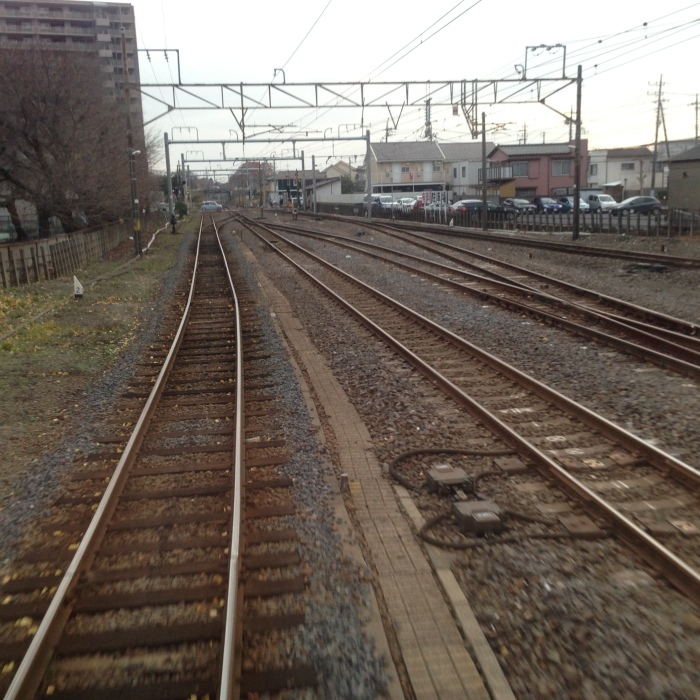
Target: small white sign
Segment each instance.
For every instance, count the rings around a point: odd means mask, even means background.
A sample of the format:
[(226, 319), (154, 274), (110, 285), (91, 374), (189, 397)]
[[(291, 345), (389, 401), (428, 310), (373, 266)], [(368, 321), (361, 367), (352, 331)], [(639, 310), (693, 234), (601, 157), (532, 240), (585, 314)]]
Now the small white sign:
[(83, 298), (83, 286), (75, 275), (73, 278), (74, 288), (74, 298)]

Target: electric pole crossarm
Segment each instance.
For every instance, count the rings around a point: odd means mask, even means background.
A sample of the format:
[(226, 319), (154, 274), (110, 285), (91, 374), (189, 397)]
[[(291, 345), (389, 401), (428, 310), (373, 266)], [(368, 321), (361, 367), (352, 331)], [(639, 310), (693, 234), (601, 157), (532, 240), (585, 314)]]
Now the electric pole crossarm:
[(157, 100), (166, 105), (167, 109), (163, 112), (148, 120), (144, 122), (143, 126), (146, 126), (168, 114), (175, 109), (173, 106), (169, 105), (161, 100)]
[[(539, 78), (525, 81), (521, 79), (473, 80), (471, 94), (467, 97), (466, 80), (381, 82), (363, 83), (223, 83), (209, 84), (141, 83), (138, 88), (144, 96), (159, 102), (166, 102), (155, 92), (169, 87), (172, 93), (170, 107), (185, 110), (212, 108), (237, 109), (249, 107), (264, 109), (279, 109), (339, 107), (351, 108), (364, 107), (385, 107), (387, 102), (393, 108), (399, 108), (405, 104), (413, 106), (419, 105), (429, 96), (434, 107), (452, 107), (457, 94), (471, 100), (477, 94), (493, 90), (495, 100), (505, 87), (518, 87), (515, 92), (500, 98), (498, 102), (505, 102), (525, 90), (535, 88), (541, 92), (544, 83), (570, 85), (574, 80), (558, 78)], [(239, 98), (241, 104), (230, 104), (226, 97), (228, 93)], [(267, 93), (265, 101), (255, 98), (251, 94), (260, 92)], [(221, 95), (220, 104), (211, 98), (212, 89)], [(360, 92), (359, 100), (348, 95), (352, 90)], [(180, 97), (186, 97), (187, 101), (183, 105)], [(329, 98), (322, 99), (325, 93)]]
[(363, 106), (359, 102), (349, 99), (349, 97), (338, 92), (324, 85), (318, 85), (317, 88), (317, 104), (318, 102), (318, 89), (320, 89), (347, 103), (345, 106), (349, 106), (358, 107)]
[[(264, 109), (272, 107), (272, 103), (271, 94), (269, 98), (270, 104), (269, 106), (262, 102), (244, 93), (244, 87), (242, 83), (238, 88), (228, 85), (222, 85), (222, 106), (225, 102), (224, 90), (227, 90), (235, 95), (235, 96), (253, 103), (256, 106)], [(269, 85), (270, 89), (277, 86)]]

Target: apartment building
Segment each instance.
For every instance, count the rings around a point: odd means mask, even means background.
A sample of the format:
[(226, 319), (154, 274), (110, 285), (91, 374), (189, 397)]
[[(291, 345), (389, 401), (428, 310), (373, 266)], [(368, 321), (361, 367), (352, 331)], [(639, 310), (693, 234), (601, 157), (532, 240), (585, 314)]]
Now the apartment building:
[[(124, 101), (121, 31), (125, 32), (127, 67), (130, 84), (134, 85), (140, 82), (139, 73), (134, 9), (131, 4), (112, 2), (84, 2), (73, 0), (52, 1), (10, 0), (0, 0), (0, 49), (29, 49), (39, 47), (60, 51), (83, 51), (94, 55), (104, 75), (104, 90), (120, 104)], [(143, 142), (143, 117), (140, 94), (132, 89), (130, 97), (133, 128), (137, 141)]]

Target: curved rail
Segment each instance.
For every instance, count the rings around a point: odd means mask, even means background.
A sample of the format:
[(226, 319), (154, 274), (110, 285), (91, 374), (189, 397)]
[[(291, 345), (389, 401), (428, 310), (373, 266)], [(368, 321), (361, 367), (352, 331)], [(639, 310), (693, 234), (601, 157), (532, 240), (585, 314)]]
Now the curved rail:
[[(662, 333), (667, 328), (668, 337), (672, 339), (678, 336), (696, 336), (700, 330), (696, 323), (690, 322), (639, 306), (630, 302), (612, 297), (599, 292), (581, 287), (557, 278), (553, 278), (537, 272), (441, 241), (436, 241), (417, 232), (409, 232), (410, 237), (422, 242), (411, 241), (417, 247), (436, 253), (461, 264), (469, 266), (473, 265), (461, 259), (452, 257), (445, 253), (445, 249), (469, 256), (488, 263), (529, 276), (547, 284), (555, 284), (563, 289), (598, 302), (634, 316), (648, 319), (654, 323), (654, 328), (657, 333)], [(372, 225), (378, 231), (405, 241), (406, 232), (384, 225)], [(490, 270), (487, 275), (513, 285), (535, 291), (533, 287), (518, 282)], [(625, 319), (625, 323), (636, 323), (630, 319)], [(644, 326), (640, 322), (636, 322), (640, 326)]]
[[(5, 696), (5, 700), (18, 700), (33, 697), (38, 690), (59, 639), (71, 614), (75, 600), (74, 593), (82, 575), (90, 566), (98, 551), (145, 436), (176, 359), (190, 315), (197, 282), (197, 276), (204, 223), (202, 218), (199, 230), (196, 254), (188, 298), (175, 336), (155, 382), (86, 532), (58, 587), (23, 659), (14, 676)], [(223, 660), (221, 687), (226, 691), (218, 697), (231, 698), (236, 694), (232, 688), (233, 672), (233, 641), (229, 632), (233, 627), (228, 618), (235, 614), (239, 561), (239, 546), (241, 507), (240, 494), (243, 411), (242, 350), (239, 306), (228, 268), (227, 273), (235, 301), (238, 350), (236, 376), (237, 386), (236, 403), (235, 476), (232, 535), (229, 568), (235, 579), (228, 584), (226, 638), (223, 643), (226, 655)], [(223, 247), (216, 231), (218, 243), (223, 255)]]
[[(522, 436), (435, 369), (276, 246), (245, 224), (258, 237), (269, 247), (358, 319), (415, 367), (438, 384), (445, 392), (475, 415), (509, 444), (527, 454), (571, 491), (577, 494), (613, 523), (622, 535), (634, 543), (644, 558), (662, 570), (668, 579), (694, 601), (700, 602), (700, 573), (643, 530), (610, 504), (569, 473), (533, 443)], [(700, 472), (591, 411), (442, 327), (349, 274), (335, 267), (286, 238), (256, 222), (256, 225), (283, 239), (286, 244), (408, 317), (416, 321), (436, 334), (531, 390), (538, 396), (575, 415), (586, 424), (631, 450), (643, 455), (654, 466), (672, 471), (678, 479), (697, 487), (700, 483)]]
[[(332, 239), (336, 245), (343, 247), (421, 275), (442, 285), (451, 286), (463, 293), (470, 293), (493, 302), (539, 318), (553, 325), (557, 325), (583, 337), (606, 344), (689, 377), (700, 378), (700, 343), (694, 338), (687, 338), (697, 345), (697, 349), (672, 342), (666, 333), (656, 334), (657, 329), (649, 326), (644, 329), (628, 325), (624, 319), (583, 306), (513, 281), (491, 272), (484, 273), (497, 277), (494, 279), (438, 263), (372, 243), (350, 243), (346, 237), (277, 224), (273, 224), (274, 229), (280, 229), (322, 240)], [(637, 342), (633, 342), (547, 312), (524, 302), (507, 298), (501, 294), (494, 294), (483, 288), (477, 289), (465, 286), (459, 282), (445, 277), (444, 273), (463, 277), (496, 287), (506, 293), (525, 294), (529, 297), (545, 304), (567, 309), (625, 336), (634, 338)], [(410, 260), (425, 266), (437, 267), (444, 275), (440, 275), (385, 257), (382, 253)]]

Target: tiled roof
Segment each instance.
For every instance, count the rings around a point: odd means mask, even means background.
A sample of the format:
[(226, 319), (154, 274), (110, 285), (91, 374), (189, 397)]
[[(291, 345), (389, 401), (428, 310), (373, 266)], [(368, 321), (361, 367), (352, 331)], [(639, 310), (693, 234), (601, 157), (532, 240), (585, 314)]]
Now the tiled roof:
[(650, 149), (645, 147), (632, 147), (630, 148), (626, 148), (608, 149), (607, 154), (607, 158), (649, 158), (653, 155)]
[(495, 148), (501, 150), (507, 157), (526, 156), (557, 155), (564, 155), (573, 154), (574, 149), (569, 147), (569, 144), (525, 144), (521, 145), (499, 145)]
[(693, 161), (700, 160), (700, 144), (697, 147), (691, 148), (672, 158), (670, 162), (676, 162)]
[[(444, 154), (444, 159), (451, 162), (466, 161), (475, 161), (481, 159), (482, 147), (481, 141), (475, 141), (470, 143), (440, 143), (439, 146)], [(486, 141), (486, 150), (487, 154), (495, 148), (495, 143)]]
[(376, 158), (377, 162), (392, 162), (403, 161), (407, 162), (418, 161), (440, 161), (444, 160), (444, 156), (437, 143), (432, 141), (416, 142), (372, 143), (371, 148)]

